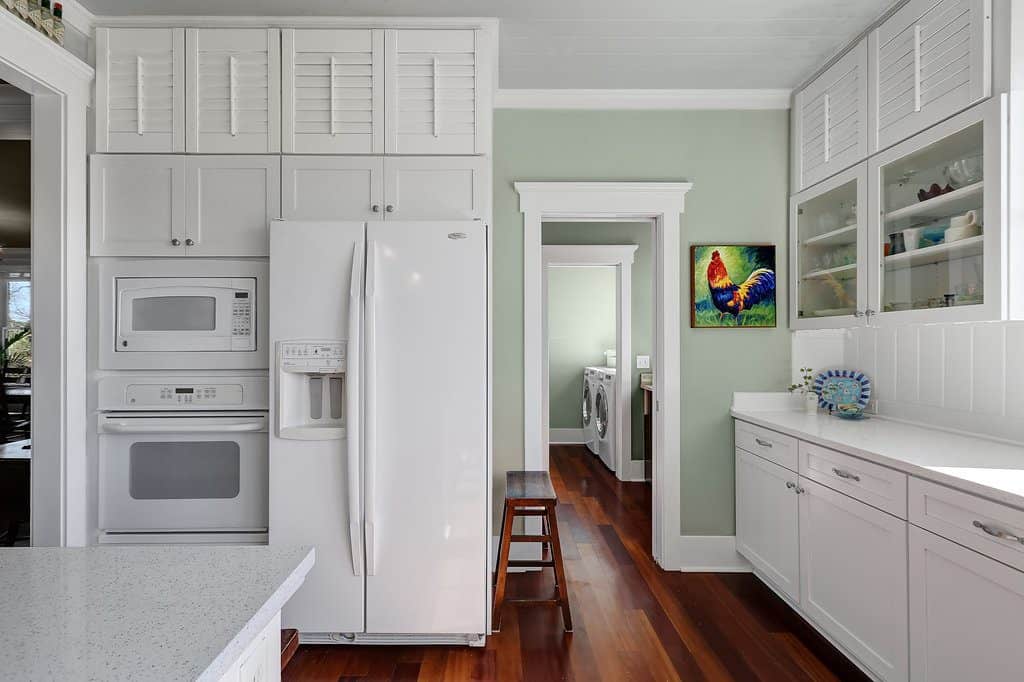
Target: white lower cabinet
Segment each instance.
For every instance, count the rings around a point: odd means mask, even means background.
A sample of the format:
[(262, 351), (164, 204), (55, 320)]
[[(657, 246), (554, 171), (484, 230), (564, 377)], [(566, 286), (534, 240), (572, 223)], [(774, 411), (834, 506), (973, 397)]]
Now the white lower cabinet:
[(911, 526), (909, 542), (911, 679), (915, 682), (961, 682), (965, 680), (983, 680), (987, 682), (1009, 682), (1024, 677), (1019, 651), (1021, 634), (1024, 630), (1024, 573), (927, 531)]
[(760, 573), (796, 603), (800, 599), (799, 562), (798, 498), (795, 493), (797, 474), (758, 456), (736, 448), (736, 550), (749, 560)]
[(902, 520), (805, 478), (800, 478), (800, 547), (801, 607), (809, 617), (867, 667), (884, 680), (908, 680), (907, 603), (907, 523)]
[(233, 661), (226, 672), (220, 676), (219, 682), (281, 682), (280, 659), (280, 613), (277, 613), (265, 627), (245, 649), (239, 657)]

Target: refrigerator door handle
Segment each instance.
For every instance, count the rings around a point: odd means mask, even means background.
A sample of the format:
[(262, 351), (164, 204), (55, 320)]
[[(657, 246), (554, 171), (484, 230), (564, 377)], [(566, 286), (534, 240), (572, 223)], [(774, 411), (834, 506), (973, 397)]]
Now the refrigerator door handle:
[(360, 240), (353, 248), (348, 319), (348, 354), (346, 372), (348, 398), (345, 402), (346, 408), (346, 430), (348, 463), (348, 500), (350, 528), (350, 543), (354, 575), (362, 575), (363, 565), (360, 458), (360, 403), (361, 333), (360, 329), (364, 272), (363, 244)]
[(376, 416), (375, 297), (375, 286), (377, 264), (376, 242), (368, 239), (366, 261), (365, 311), (365, 402), (364, 425), (365, 488), (365, 515), (366, 571), (369, 576), (375, 575), (375, 496)]

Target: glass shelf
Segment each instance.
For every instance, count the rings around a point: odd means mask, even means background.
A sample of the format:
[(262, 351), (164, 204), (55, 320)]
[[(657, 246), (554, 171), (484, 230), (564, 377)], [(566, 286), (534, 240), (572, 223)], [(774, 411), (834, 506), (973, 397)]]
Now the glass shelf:
[(803, 200), (796, 203), (796, 266), (799, 277), (797, 288), (797, 319), (819, 319), (855, 314), (858, 301), (858, 242), (863, 236), (857, 216), (858, 183), (860, 175), (845, 182), (837, 180), (830, 189), (805, 191)]

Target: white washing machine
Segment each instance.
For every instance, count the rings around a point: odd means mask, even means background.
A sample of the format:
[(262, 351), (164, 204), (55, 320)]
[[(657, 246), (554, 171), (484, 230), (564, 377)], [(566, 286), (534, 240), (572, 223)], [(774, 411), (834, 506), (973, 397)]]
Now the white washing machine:
[(583, 437), (586, 446), (594, 455), (598, 454), (598, 448), (594, 407), (595, 392), (597, 388), (598, 368), (592, 367), (585, 367), (583, 374), (583, 388), (581, 406), (582, 411)]
[(616, 411), (616, 372), (614, 368), (601, 368), (595, 394), (594, 413), (599, 456), (607, 468), (614, 472), (616, 467), (617, 458), (616, 445), (616, 435), (617, 427), (615, 415)]

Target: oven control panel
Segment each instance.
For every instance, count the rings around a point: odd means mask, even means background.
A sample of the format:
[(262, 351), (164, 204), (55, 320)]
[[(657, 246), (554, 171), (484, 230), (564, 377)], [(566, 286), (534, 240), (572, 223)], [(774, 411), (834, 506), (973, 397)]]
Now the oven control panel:
[(284, 341), (279, 343), (278, 351), (280, 369), (286, 372), (320, 374), (334, 374), (346, 372), (346, 353), (347, 343), (343, 341), (315, 342), (291, 341)]
[(204, 384), (183, 383), (179, 384), (129, 384), (126, 388), (125, 400), (128, 406), (154, 408), (184, 406), (237, 407), (243, 404), (243, 388), (241, 384)]

